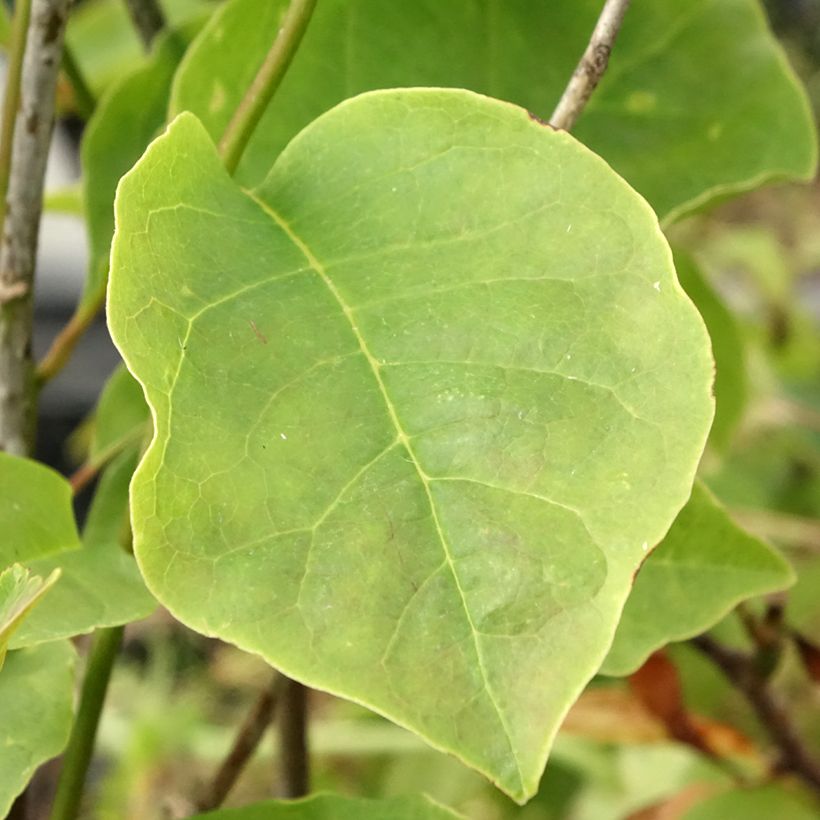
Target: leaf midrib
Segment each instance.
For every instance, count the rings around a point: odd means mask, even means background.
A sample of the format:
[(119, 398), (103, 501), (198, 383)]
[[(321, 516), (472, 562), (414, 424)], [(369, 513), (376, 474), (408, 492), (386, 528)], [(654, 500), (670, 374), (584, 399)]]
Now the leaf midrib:
[(469, 627), (484, 687), (502, 728), (515, 764), (521, 790), (525, 790), (520, 761), (513, 743), (511, 733), (489, 681), (481, 648), (479, 632), (472, 618), (449, 547), (439, 520), (438, 513), (430, 488), (431, 479), (423, 469), (414, 451), (409, 438), (398, 417), (394, 405), (381, 376), (379, 362), (372, 354), (354, 319), (353, 312), (344, 299), (335, 284), (327, 274), (325, 268), (308, 246), (294, 231), (288, 222), (271, 206), (252, 192), (245, 191), (288, 237), (306, 258), (310, 266), (321, 279), (341, 309), (362, 352), (370, 367), (398, 438), (411, 460), (423, 487), (430, 507), (433, 522), (445, 556), (445, 560), (451, 572)]

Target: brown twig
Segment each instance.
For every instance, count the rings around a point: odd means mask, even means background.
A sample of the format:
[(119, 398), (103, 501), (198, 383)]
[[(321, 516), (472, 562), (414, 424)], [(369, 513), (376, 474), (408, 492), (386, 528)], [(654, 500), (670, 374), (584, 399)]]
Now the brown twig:
[(607, 68), (611, 52), (631, 0), (606, 0), (587, 47), (550, 119), (550, 125), (557, 129), (571, 130)]
[(261, 741), (273, 718), (280, 695), (283, 679), (281, 675), (275, 673), (270, 683), (260, 694), (242, 725), (227, 756), (218, 769), (204, 796), (198, 802), (198, 810), (205, 811), (219, 808), (236, 782)]
[(765, 680), (760, 674), (752, 656), (724, 646), (707, 635), (702, 635), (691, 640), (692, 644), (718, 667), (729, 681), (743, 694), (754, 710), (761, 724), (780, 753), (780, 769), (794, 773), (808, 786), (820, 795), (820, 763), (811, 756), (796, 731), (789, 716), (770, 690)]
[(67, 363), (80, 340), (93, 323), (105, 303), (105, 287), (101, 286), (89, 304), (81, 303), (69, 320), (54, 339), (45, 355), (37, 366), (36, 375), (37, 385), (41, 386), (59, 373)]
[(297, 798), (306, 795), (309, 790), (309, 758), (307, 734), (308, 714), (308, 689), (302, 684), (290, 679), (285, 679), (282, 686), (278, 720), (280, 783), (279, 796), (286, 798)]
[(0, 450), (22, 455), (30, 451), (34, 441), (36, 392), (31, 347), (33, 311), (33, 283), (46, 163), (53, 129), (57, 79), (70, 0), (33, 0), (22, 70), (19, 107), (15, 123), (11, 165), (0, 255)]
[(152, 43), (157, 34), (165, 27), (166, 23), (164, 14), (157, 0), (126, 0), (126, 5), (136, 30), (143, 42), (145, 49), (149, 50)]

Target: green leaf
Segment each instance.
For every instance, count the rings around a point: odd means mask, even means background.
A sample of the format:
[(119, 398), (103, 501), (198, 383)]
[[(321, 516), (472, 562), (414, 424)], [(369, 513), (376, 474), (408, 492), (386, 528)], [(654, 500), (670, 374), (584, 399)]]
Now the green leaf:
[(725, 450), (731, 442), (732, 436), (742, 418), (748, 399), (748, 384), (743, 337), (737, 320), (708, 282), (692, 259), (677, 250), (675, 256), (676, 269), (680, 282), (697, 307), (709, 331), (716, 368), (714, 391), (716, 400), (716, 414), (710, 434), (710, 443), (720, 450)]
[[(71, 14), (67, 30), (67, 41), (76, 57), (83, 76), (97, 95), (108, 90), (110, 86), (140, 65), (144, 59), (143, 46), (130, 18), (124, 0), (85, 0)], [(171, 28), (175, 29), (212, 10), (215, 4), (209, 0), (164, 0), (161, 4)], [(143, 102), (138, 96), (131, 101), (132, 107), (137, 110)], [(124, 129), (122, 136), (126, 141), (130, 137)]]
[(122, 365), (114, 370), (106, 383), (100, 396), (93, 420), (93, 427), (88, 457), (93, 462), (132, 443), (137, 446), (147, 435), (150, 429), (150, 413), (143, 396), (141, 387)]
[(10, 652), (0, 673), (0, 817), (6, 817), (13, 801), (23, 790), (39, 765), (59, 754), (66, 745), (71, 728), (75, 654), (70, 642), (60, 641), (30, 649), (23, 649)]
[(740, 602), (751, 597), (781, 590), (795, 582), (794, 573), (787, 561), (770, 546), (741, 529), (730, 517), (704, 485), (696, 483), (689, 501), (680, 513), (665, 538), (648, 557), (637, 576), (616, 632), (614, 642), (601, 670), (603, 674), (624, 675), (635, 671), (653, 651), (670, 642), (687, 639), (705, 631), (718, 622)]
[(683, 820), (726, 820), (730, 818), (741, 818), (745, 820), (771, 820), (777, 818), (792, 820), (817, 820), (817, 809), (805, 799), (778, 785), (770, 785), (753, 788), (739, 788), (713, 796), (698, 804), (683, 815)]
[(570, 136), (544, 127), (516, 107), (464, 91), (412, 90), (366, 94), (334, 109), (296, 137), (256, 192), (244, 192), (227, 176), (204, 129), (192, 115), (180, 116), (120, 184), (109, 296), (109, 326), (130, 370), (142, 383), (156, 420), (155, 438), (131, 485), (135, 549), (149, 587), (182, 622), (261, 655), (295, 679), (363, 703), (463, 759), (520, 801), (534, 793), (553, 737), (570, 705), (602, 662), (633, 577), (649, 543), (659, 542), (687, 497), (712, 416), (711, 363), (704, 326), (676, 280), (669, 250), (651, 210), (609, 167)]
[(268, 801), (240, 808), (219, 810), (193, 816), (190, 820), (280, 820), (367, 820), (451, 820), (461, 816), (423, 796), (394, 797), (381, 800), (345, 797), (331, 794), (321, 794), (297, 801)]
[[(169, 35), (161, 35), (148, 58), (118, 80), (101, 100), (87, 126), (81, 148), (83, 171), (83, 189), (90, 247), (89, 270), (80, 305), (89, 308), (97, 302), (104, 291), (108, 270), (108, 260), (114, 228), (113, 199), (119, 179), (135, 162), (164, 123), (171, 80), (181, 57), (178, 38), (182, 36), (178, 31)], [(126, 7), (118, 0), (117, 7)]]
[(0, 669), (2, 669), (10, 637), (24, 619), (59, 578), (60, 570), (56, 569), (45, 579), (40, 576), (33, 575), (25, 568), (18, 564), (14, 564), (0, 573)]
[[(654, 0), (631, 5), (607, 72), (573, 132), (644, 195), (663, 219), (670, 220), (711, 200), (782, 178), (811, 179), (816, 165), (816, 141), (810, 107), (778, 44), (769, 32), (758, 0)], [(514, 102), (548, 119), (585, 47), (602, 3), (598, 0), (505, 0), (448, 0), (445, 6), (438, 0), (392, 3), (381, 0), (325, 0), (318, 6), (296, 58), (245, 153), (238, 178), (253, 185), (262, 178), (273, 159), (299, 130), (342, 99), (376, 88), (412, 86), (460, 86)], [(171, 114), (190, 109), (200, 117), (217, 142), (262, 60), (285, 3), (232, 0), (217, 12), (194, 44), (175, 78)]]
[[(9, 643), (12, 648), (27, 646), (89, 632), (98, 627), (117, 625), (144, 617), (151, 612), (155, 604), (145, 588), (134, 561), (115, 540), (92, 541), (82, 546), (73, 516), (71, 490), (67, 482), (55, 472), (36, 462), (0, 453), (0, 532), (11, 534), (0, 543), (0, 570), (18, 562), (37, 575), (47, 576), (59, 568), (61, 576), (49, 593), (16, 630)], [(119, 521), (125, 510), (127, 479), (106, 473), (98, 492), (104, 498), (114, 482), (120, 497)]]

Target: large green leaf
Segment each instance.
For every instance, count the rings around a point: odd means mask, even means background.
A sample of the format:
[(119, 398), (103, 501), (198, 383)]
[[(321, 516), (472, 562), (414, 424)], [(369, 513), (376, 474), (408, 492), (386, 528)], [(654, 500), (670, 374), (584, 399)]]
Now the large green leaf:
[(72, 710), (75, 654), (69, 642), (60, 641), (34, 648), (17, 650), (9, 653), (0, 674), (0, 817), (6, 817), (13, 800), (24, 788), (39, 765), (60, 753), (67, 742), (72, 720)]
[(718, 622), (741, 601), (747, 598), (784, 589), (794, 583), (794, 574), (789, 564), (771, 547), (747, 533), (736, 524), (703, 485), (698, 483), (694, 486), (692, 496), (661, 543), (650, 555), (641, 568), (615, 634), (615, 639), (602, 669), (604, 674), (621, 675), (635, 671), (653, 651), (671, 641), (683, 640), (703, 632)]
[(132, 483), (132, 517), (138, 561), (151, 590), (186, 624), (260, 654), (293, 677), (368, 705), (481, 770), (519, 801), (534, 793), (553, 736), (571, 703), (603, 660), (635, 570), (685, 501), (712, 416), (711, 361), (704, 325), (675, 279), (670, 253), (651, 210), (607, 165), (567, 134), (544, 128), (521, 109), (464, 91), (411, 90), (370, 93), (337, 107), (296, 137), (255, 193), (243, 191), (227, 176), (203, 127), (191, 114), (180, 117), (120, 184), (109, 300), (110, 328), (127, 364), (145, 389), (157, 423), (154, 440)]
[(339, 795), (323, 794), (296, 801), (269, 801), (240, 808), (219, 810), (194, 816), (191, 820), (452, 820), (460, 815), (422, 796), (399, 797), (377, 800), (344, 797)]
[[(816, 162), (815, 136), (809, 106), (776, 41), (768, 31), (758, 0), (645, 0), (631, 4), (608, 71), (576, 127), (575, 135), (608, 160), (667, 220), (713, 198), (748, 189), (775, 178), (811, 178)], [(343, 99), (370, 89), (407, 86), (461, 86), (520, 104), (548, 119), (584, 48), (601, 6), (600, 0), (447, 0), (417, 0), (401, 3), (390, 0), (322, 0), (292, 66), (238, 168), (241, 180), (256, 184), (291, 137), (314, 118)], [(175, 79), (171, 113), (190, 110), (199, 115), (213, 138), (218, 139), (260, 64), (285, 3), (231, 0), (211, 21), (191, 49)]]
[[(155, 604), (145, 588), (133, 559), (113, 540), (95, 540), (82, 546), (73, 517), (70, 486), (58, 474), (36, 462), (0, 453), (0, 532), (4, 533), (0, 548), (0, 571), (13, 564), (21, 564), (36, 575), (47, 576), (56, 569), (61, 569), (61, 576), (41, 602), (30, 613), (11, 637), (10, 647), (28, 646), (88, 632), (100, 626), (114, 626), (144, 617), (151, 612)], [(120, 521), (125, 513), (127, 475), (124, 483), (120, 480)], [(106, 493), (105, 481), (99, 492)]]

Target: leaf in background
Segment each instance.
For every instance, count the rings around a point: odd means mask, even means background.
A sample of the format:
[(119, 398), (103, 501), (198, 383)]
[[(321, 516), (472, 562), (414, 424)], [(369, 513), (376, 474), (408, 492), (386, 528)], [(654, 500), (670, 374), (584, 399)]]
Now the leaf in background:
[(93, 417), (91, 438), (88, 457), (92, 462), (120, 449), (125, 445), (132, 443), (136, 447), (145, 439), (150, 429), (150, 413), (143, 396), (142, 389), (124, 366), (118, 366), (109, 378), (102, 391)]
[[(663, 219), (670, 220), (713, 199), (757, 187), (769, 180), (784, 178), (811, 179), (816, 163), (816, 138), (808, 102), (774, 37), (768, 31), (759, 0), (655, 0), (630, 7), (608, 70), (573, 133), (603, 157), (647, 198)], [(258, 184), (275, 157), (302, 127), (341, 100), (375, 88), (415, 86), (453, 86), (466, 88), (516, 103), (548, 119), (587, 43), (601, 6), (600, 0), (507, 0), (503, 4), (489, 0), (418, 0), (408, 4), (378, 0), (323, 0), (315, 13), (296, 58), (245, 153), (237, 177), (245, 183)], [(217, 142), (263, 58), (285, 3), (232, 0), (216, 13), (191, 49), (175, 79), (171, 107), (172, 115), (188, 109), (198, 115)]]
[(83, 533), (83, 543), (86, 549), (108, 548), (123, 541), (123, 533), (128, 531), (128, 494), (130, 481), (138, 460), (136, 449), (121, 454), (112, 461), (102, 475), (86, 518)]
[(45, 579), (40, 576), (33, 575), (25, 568), (18, 564), (15, 564), (0, 572), (0, 669), (2, 669), (10, 637), (33, 607), (37, 605), (59, 577), (60, 570), (56, 569)]
[(34, 648), (10, 651), (0, 674), (0, 817), (6, 817), (13, 801), (23, 790), (39, 765), (59, 754), (67, 742), (72, 721), (75, 653), (69, 641), (59, 641)]
[[(108, 91), (111, 86), (140, 65), (145, 58), (142, 44), (135, 30), (123, 0), (86, 0), (74, 9), (69, 19), (66, 38), (78, 62), (83, 76), (96, 96)], [(161, 5), (170, 27), (174, 30), (213, 10), (216, 5), (208, 0), (163, 0)], [(142, 101), (140, 97), (131, 98), (132, 109), (138, 109)], [(128, 140), (128, 133), (124, 130), (122, 136)]]
[(710, 443), (720, 450), (725, 450), (744, 413), (748, 398), (748, 388), (743, 337), (738, 322), (705, 278), (692, 259), (679, 251), (675, 251), (675, 266), (681, 284), (698, 309), (709, 331), (716, 368), (714, 390), (716, 401), (716, 414), (710, 434)]
[(378, 800), (374, 799), (352, 798), (329, 794), (320, 794), (296, 801), (268, 801), (240, 808), (224, 809), (193, 816), (190, 820), (348, 820), (452, 820), (461, 816), (424, 796), (404, 796)]
[(680, 820), (770, 820), (817, 820), (817, 810), (807, 800), (779, 785), (770, 785), (754, 788), (737, 788), (708, 798), (685, 813)]
[[(18, 562), (34, 573), (45, 577), (56, 569), (61, 569), (61, 576), (49, 593), (16, 630), (10, 641), (11, 648), (23, 647), (89, 632), (98, 627), (117, 625), (144, 617), (156, 606), (145, 588), (133, 559), (114, 541), (81, 544), (73, 517), (71, 491), (67, 482), (55, 472), (36, 462), (0, 453), (0, 532), (7, 533), (0, 545), (0, 570)], [(117, 488), (123, 503), (119, 513), (122, 520), (126, 495), (121, 479)], [(106, 474), (97, 493), (105, 496), (110, 479)]]
[[(717, 787), (733, 785), (730, 776), (717, 763), (708, 759), (700, 752), (678, 743), (667, 742), (606, 744), (595, 744), (561, 735), (555, 753), (563, 765), (573, 767), (582, 785), (569, 810), (557, 820), (623, 820), (634, 817), (640, 810), (678, 794), (683, 790), (700, 788), (713, 790)], [(731, 816), (723, 820), (742, 820)]]
[(653, 651), (670, 642), (683, 640), (703, 632), (719, 621), (742, 600), (786, 588), (794, 582), (794, 573), (785, 559), (770, 546), (740, 528), (702, 483), (696, 483), (689, 501), (681, 511), (665, 538), (648, 557), (636, 577), (633, 590), (628, 599), (611, 648), (601, 670), (604, 675), (624, 675), (635, 671)]
[[(164, 123), (172, 77), (182, 56), (179, 37), (187, 41), (194, 33), (189, 29), (159, 35), (149, 56), (115, 82), (99, 103), (86, 129), (81, 146), (83, 173), (82, 180), (90, 248), (89, 269), (81, 301), (81, 307), (89, 308), (99, 301), (105, 289), (114, 224), (113, 201), (118, 181), (137, 160)], [(124, 14), (125, 5), (119, 0), (117, 6)]]
[(607, 165), (567, 134), (544, 128), (519, 108), (463, 91), (381, 91), (346, 102), (306, 129), (280, 157), (262, 187), (249, 195), (226, 174), (203, 128), (191, 114), (180, 117), (120, 184), (109, 305), (110, 329), (130, 369), (143, 384), (156, 417), (156, 437), (132, 484), (135, 548), (150, 589), (187, 625), (256, 652), (290, 676), (370, 706), (483, 772), (519, 801), (534, 793), (553, 737), (566, 711), (601, 663), (646, 544), (659, 541), (687, 496), (712, 416), (711, 361), (703, 323), (676, 281), (668, 247), (649, 208)]

